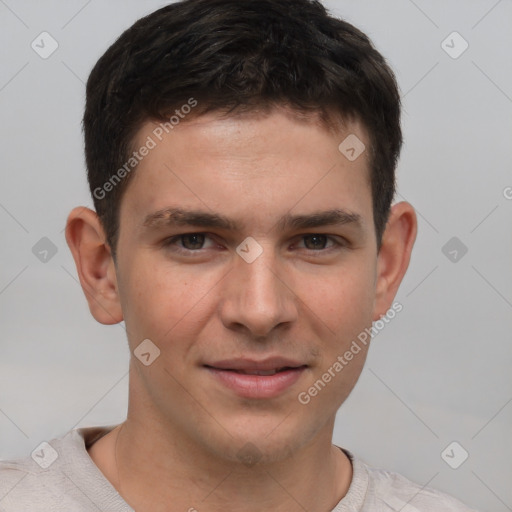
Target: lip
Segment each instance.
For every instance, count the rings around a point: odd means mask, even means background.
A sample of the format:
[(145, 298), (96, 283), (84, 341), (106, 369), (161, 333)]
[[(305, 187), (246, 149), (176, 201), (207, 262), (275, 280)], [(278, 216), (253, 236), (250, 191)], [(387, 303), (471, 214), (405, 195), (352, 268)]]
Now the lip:
[[(262, 360), (236, 359), (218, 361), (203, 365), (217, 381), (240, 396), (246, 398), (263, 399), (276, 397), (295, 384), (306, 370), (308, 366), (297, 361), (279, 357)], [(281, 370), (272, 375), (254, 375), (242, 373), (236, 371), (254, 372), (259, 371), (271, 371), (273, 370)]]
[(262, 371), (278, 369), (286, 367), (297, 368), (306, 365), (302, 362), (282, 357), (272, 357), (260, 360), (245, 358), (240, 358), (221, 360), (210, 363), (206, 363), (205, 366), (226, 370)]

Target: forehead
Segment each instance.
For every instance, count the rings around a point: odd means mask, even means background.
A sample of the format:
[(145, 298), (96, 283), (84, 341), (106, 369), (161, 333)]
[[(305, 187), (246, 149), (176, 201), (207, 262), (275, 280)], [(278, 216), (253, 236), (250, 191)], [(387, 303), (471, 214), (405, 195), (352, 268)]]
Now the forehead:
[(140, 129), (134, 141), (134, 148), (152, 147), (138, 164), (122, 203), (130, 203), (130, 209), (139, 219), (178, 202), (190, 208), (212, 209), (226, 213), (242, 212), (245, 203), (253, 216), (257, 213), (270, 213), (301, 206), (317, 211), (330, 201), (331, 209), (342, 208), (355, 212), (356, 206), (364, 210), (371, 206), (368, 152), (363, 150), (354, 160), (348, 149), (359, 153), (367, 144), (366, 132), (360, 123), (353, 121), (339, 126), (337, 130), (330, 129), (313, 118), (300, 118), (282, 110), (269, 113), (229, 116), (213, 113), (183, 120), (171, 126), (157, 121), (148, 121)]
[[(234, 157), (238, 155), (257, 156), (261, 159), (274, 153), (284, 153), (299, 146), (310, 154), (316, 144), (318, 151), (323, 151), (328, 146), (332, 155), (338, 157), (340, 152), (351, 159), (349, 153), (344, 153), (355, 141), (358, 158), (360, 149), (369, 146), (368, 132), (362, 122), (354, 118), (343, 118), (338, 115), (323, 116), (320, 112), (302, 112), (283, 106), (246, 111), (236, 111), (232, 113), (217, 111), (197, 115), (192, 109), (187, 116), (176, 110), (177, 115), (172, 115), (164, 121), (147, 120), (141, 125), (132, 142), (135, 150), (145, 145), (149, 139), (153, 140), (159, 154), (172, 147), (178, 151), (186, 146), (194, 147), (197, 156), (205, 152), (213, 153), (217, 156)], [(369, 152), (361, 151), (362, 160), (366, 165), (370, 163), (368, 158)], [(215, 138), (215, 147), (206, 144)], [(349, 145), (343, 143), (348, 137)], [(305, 138), (309, 143), (304, 146)]]

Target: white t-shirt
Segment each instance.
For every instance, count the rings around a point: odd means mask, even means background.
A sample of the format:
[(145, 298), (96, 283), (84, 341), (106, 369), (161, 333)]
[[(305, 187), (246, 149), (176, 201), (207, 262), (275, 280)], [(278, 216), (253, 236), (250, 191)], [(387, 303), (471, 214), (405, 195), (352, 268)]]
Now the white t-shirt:
[[(86, 449), (116, 426), (73, 429), (64, 436), (44, 444), (29, 457), (10, 461), (0, 461), (0, 512), (133, 512), (91, 459)], [(476, 512), (450, 496), (429, 488), (424, 488), (395, 473), (370, 467), (348, 451), (343, 449), (352, 462), (353, 477), (347, 494), (331, 512)]]

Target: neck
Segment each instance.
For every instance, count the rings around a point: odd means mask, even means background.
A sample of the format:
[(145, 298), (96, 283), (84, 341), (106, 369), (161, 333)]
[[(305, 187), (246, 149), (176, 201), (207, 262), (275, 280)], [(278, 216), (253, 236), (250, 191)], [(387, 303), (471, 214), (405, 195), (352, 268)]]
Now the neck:
[(215, 512), (234, 510), (253, 512), (269, 509), (278, 512), (304, 511), (317, 512), (330, 511), (347, 492), (352, 478), (352, 467), (347, 457), (341, 450), (330, 443), (320, 446), (314, 443), (278, 462), (265, 464), (235, 463), (220, 460), (197, 449), (188, 452), (176, 447), (189, 445), (186, 439), (183, 444), (175, 438), (171, 440), (160, 432), (129, 418), (124, 423), (102, 438), (89, 449), (90, 456), (127, 503), (135, 510), (151, 510), (156, 512), (183, 511)]

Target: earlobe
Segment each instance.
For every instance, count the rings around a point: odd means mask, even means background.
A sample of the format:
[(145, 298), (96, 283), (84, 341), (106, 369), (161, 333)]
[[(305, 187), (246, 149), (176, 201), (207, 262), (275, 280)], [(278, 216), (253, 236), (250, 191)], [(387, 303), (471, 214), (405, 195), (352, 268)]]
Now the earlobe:
[(87, 299), (91, 313), (98, 322), (108, 325), (119, 323), (123, 318), (118, 290), (114, 264), (99, 217), (93, 210), (85, 207), (77, 207), (70, 212), (66, 225), (66, 240), (73, 256), (81, 285)]
[(382, 244), (377, 259), (377, 274), (375, 303), (373, 319), (375, 322), (388, 311), (392, 304), (409, 264), (412, 251), (417, 233), (417, 218), (413, 207), (408, 202), (400, 202), (392, 207), (390, 216), (382, 240)]

